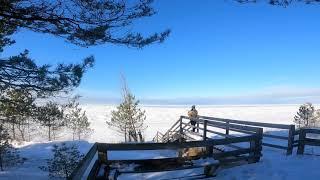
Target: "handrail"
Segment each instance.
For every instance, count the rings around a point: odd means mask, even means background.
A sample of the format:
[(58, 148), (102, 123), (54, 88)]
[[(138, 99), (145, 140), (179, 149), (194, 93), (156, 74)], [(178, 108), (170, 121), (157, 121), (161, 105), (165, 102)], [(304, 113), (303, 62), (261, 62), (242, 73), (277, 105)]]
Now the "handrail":
[[(169, 136), (170, 131), (177, 125), (179, 125), (180, 119), (179, 119), (166, 131), (168, 132), (164, 133), (162, 137), (163, 137), (162, 140), (162, 141), (168, 136)], [(169, 142), (169, 137), (168, 140)]]
[[(291, 124), (284, 124), (268, 123), (258, 122), (248, 121), (229, 119), (212, 117), (204, 116), (198, 116), (199, 119), (204, 120), (208, 120), (208, 124), (215, 124), (216, 127), (222, 128), (226, 130), (226, 134), (228, 135), (230, 130), (233, 131), (245, 133), (251, 134), (249, 133), (251, 132), (247, 131), (252, 127), (265, 127), (270, 128), (283, 129), (288, 130), (288, 136), (281, 136), (277, 135), (263, 134), (264, 137), (272, 138), (282, 140), (286, 140), (287, 142), (287, 155), (293, 154), (292, 153), (293, 149), (296, 145), (297, 146), (294, 142), (294, 136), (298, 134), (296, 130), (295, 129), (295, 125)], [(284, 149), (283, 146), (274, 145), (267, 143), (263, 143), (264, 146), (272, 147), (275, 148)], [(187, 119), (191, 119), (189, 117), (185, 116), (181, 116), (181, 118)], [(246, 128), (240, 128), (239, 124), (240, 125), (245, 125)], [(239, 128), (235, 127), (238, 126)]]
[(290, 129), (291, 125), (287, 124), (282, 124), (270, 123), (258, 122), (252, 121), (236, 120), (232, 119), (220, 118), (204, 116), (199, 116), (199, 118), (211, 120), (224, 122), (228, 122), (237, 124), (241, 124), (254, 126), (267, 127), (271, 128), (286, 129)]
[(179, 149), (195, 147), (201, 147), (212, 146), (229, 144), (236, 143), (245, 142), (255, 140), (260, 137), (257, 135), (250, 135), (246, 136), (232, 138), (224, 139), (209, 139), (205, 141), (197, 141), (179, 142), (157, 143), (132, 143), (122, 144), (102, 143), (98, 143), (98, 150), (103, 152), (110, 151), (122, 151), (126, 150), (130, 151), (139, 150), (151, 150), (172, 149)]
[(315, 139), (309, 138), (308, 139), (307, 134), (319, 134), (320, 136), (320, 129), (312, 128), (302, 128), (300, 129), (299, 130), (299, 136), (298, 145), (297, 154), (302, 155), (300, 154), (304, 154), (305, 147), (306, 145), (313, 146), (320, 146), (320, 139)]
[(78, 180), (82, 178), (85, 172), (92, 160), (94, 156), (95, 156), (98, 149), (98, 143), (94, 143), (94, 144), (84, 158), (81, 160), (76, 168), (71, 174), (68, 178), (68, 179), (73, 180)]

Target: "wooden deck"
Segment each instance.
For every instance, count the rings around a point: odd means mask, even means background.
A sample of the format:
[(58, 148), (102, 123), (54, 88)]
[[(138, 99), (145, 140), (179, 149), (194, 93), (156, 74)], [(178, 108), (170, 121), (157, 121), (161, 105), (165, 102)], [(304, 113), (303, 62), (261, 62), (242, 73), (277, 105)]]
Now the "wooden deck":
[[(261, 155), (262, 145), (262, 128), (235, 124), (230, 124), (203, 119), (198, 119), (197, 126), (192, 126), (187, 118), (181, 116), (177, 122), (164, 134), (157, 133), (152, 143), (134, 143), (120, 144), (96, 143), (91, 149), (77, 168), (72, 174), (70, 179), (81, 179), (91, 163), (93, 165), (87, 179), (102, 179), (115, 178), (122, 174), (131, 173), (141, 173), (154, 172), (171, 171), (198, 168), (203, 168), (203, 173), (198, 175), (202, 177), (212, 176), (217, 168), (229, 168), (237, 165), (241, 165), (247, 163), (254, 163), (259, 161)], [(163, 150), (169, 149), (177, 151), (177, 157), (160, 159), (118, 160), (110, 160), (108, 157), (108, 152), (113, 151), (130, 151)], [(189, 148), (196, 148), (201, 147), (205, 149), (204, 153), (191, 157), (184, 157), (183, 152)], [(210, 128), (217, 128), (231, 131), (232, 130), (246, 132), (246, 134), (239, 136), (230, 135), (214, 131)], [(204, 165), (198, 165), (193, 163), (197, 159), (216, 160), (215, 163)], [(219, 134), (224, 138), (216, 139), (211, 139), (210, 134)], [(129, 171), (124, 168), (120, 168), (130, 164), (135, 164), (134, 168)], [(240, 143), (246, 144), (246, 147), (236, 145)], [(192, 132), (192, 128), (196, 128), (196, 132)], [(98, 156), (96, 160), (93, 159)]]

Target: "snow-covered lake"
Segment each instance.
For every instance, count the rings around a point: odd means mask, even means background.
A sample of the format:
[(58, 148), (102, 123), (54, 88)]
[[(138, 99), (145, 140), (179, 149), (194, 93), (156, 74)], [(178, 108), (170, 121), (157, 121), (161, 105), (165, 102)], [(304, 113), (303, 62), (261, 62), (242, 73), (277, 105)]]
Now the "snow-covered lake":
[[(264, 148), (263, 152), (263, 156), (260, 163), (236, 167), (231, 169), (222, 170), (215, 179), (225, 179), (240, 180), (244, 179), (263, 180), (271, 179), (280, 180), (286, 179), (290, 180), (294, 179), (298, 180), (304, 178), (308, 178), (308, 180), (315, 180), (320, 179), (320, 171), (318, 171), (320, 164), (320, 156), (285, 156), (285, 151)], [(235, 106), (196, 106), (200, 115), (252, 121), (289, 124), (293, 124), (293, 118), (300, 105), (252, 105), (242, 106), (239, 105)], [(23, 165), (0, 173), (0, 179), (21, 179), (25, 180), (38, 179), (48, 179), (47, 173), (40, 170), (39, 166), (45, 165), (46, 159), (52, 157), (51, 148), (54, 143), (59, 143), (58, 141), (63, 141), (70, 140), (71, 136), (65, 135), (59, 136), (57, 142), (46, 142), (45, 136), (39, 136), (34, 141), (19, 146), (22, 156), (28, 159)], [(82, 107), (86, 110), (91, 124), (91, 128), (95, 130), (92, 135), (83, 141), (75, 142), (79, 147), (80, 151), (84, 153), (89, 149), (93, 142), (110, 142), (114, 143), (123, 141), (123, 138), (107, 126), (106, 121), (111, 119), (110, 112), (116, 108), (116, 106), (110, 105), (83, 105)], [(186, 115), (190, 107), (188, 106), (142, 106), (141, 108), (145, 110), (147, 118), (146, 124), (148, 127), (144, 133), (147, 140), (151, 140), (157, 131), (164, 132), (178, 119), (180, 115)], [(151, 178), (156, 179), (165, 175), (159, 173), (155, 173), (151, 175), (146, 174), (142, 176), (128, 176), (129, 179)], [(315, 108), (320, 108), (316, 104)]]
[[(251, 121), (276, 123), (293, 124), (293, 118), (299, 107), (299, 105), (244, 105), (224, 106), (196, 106), (200, 116), (201, 115), (235, 119)], [(157, 131), (164, 132), (175, 122), (177, 121), (180, 115), (187, 115), (187, 113), (190, 108), (189, 106), (142, 106), (141, 108), (145, 110), (147, 118), (146, 123), (148, 127), (145, 132), (146, 140), (152, 140), (152, 139)], [(115, 109), (115, 106), (107, 105), (84, 105), (83, 107), (87, 112), (92, 124), (92, 127), (95, 131), (89, 139), (90, 142), (118, 142), (123, 140), (116, 132), (108, 128), (106, 121), (111, 119), (110, 112)]]

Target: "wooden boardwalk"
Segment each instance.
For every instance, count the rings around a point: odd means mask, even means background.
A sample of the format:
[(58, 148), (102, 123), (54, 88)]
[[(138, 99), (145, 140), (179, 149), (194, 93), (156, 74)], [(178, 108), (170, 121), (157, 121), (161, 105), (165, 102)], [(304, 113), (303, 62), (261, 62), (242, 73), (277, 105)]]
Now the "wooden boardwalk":
[[(91, 169), (87, 179), (100, 179), (115, 178), (121, 174), (132, 173), (144, 173), (151, 172), (172, 171), (186, 169), (203, 168), (203, 173), (198, 176), (206, 177), (213, 175), (215, 170), (219, 167), (226, 168), (247, 163), (254, 163), (259, 161), (261, 155), (262, 145), (262, 128), (234, 124), (230, 124), (203, 119), (199, 119), (196, 126), (191, 125), (188, 118), (181, 116), (177, 122), (164, 134), (157, 133), (152, 143), (139, 143), (119, 144), (97, 143), (94, 145), (77, 168), (71, 175), (70, 179), (80, 179), (88, 168)], [(162, 150), (167, 150), (169, 149), (179, 152), (177, 157), (160, 159), (129, 160), (109, 160), (108, 155), (108, 151), (129, 151)], [(248, 133), (240, 136), (233, 136), (212, 130), (212, 128), (224, 129), (240, 131)], [(204, 148), (204, 152), (192, 157), (188, 156), (183, 156), (183, 152), (193, 148)], [(204, 165), (193, 164), (194, 160), (200, 159), (210, 162), (215, 159), (215, 163), (211, 163)], [(123, 170), (119, 167), (124, 166), (130, 164), (136, 164), (135, 168), (130, 170)], [(224, 135), (219, 139), (210, 139), (212, 133)], [(195, 128), (197, 132), (192, 132), (191, 128)], [(246, 144), (246, 146), (236, 146), (239, 144)], [(98, 159), (93, 160), (97, 154)], [(90, 163), (94, 165), (89, 167)]]

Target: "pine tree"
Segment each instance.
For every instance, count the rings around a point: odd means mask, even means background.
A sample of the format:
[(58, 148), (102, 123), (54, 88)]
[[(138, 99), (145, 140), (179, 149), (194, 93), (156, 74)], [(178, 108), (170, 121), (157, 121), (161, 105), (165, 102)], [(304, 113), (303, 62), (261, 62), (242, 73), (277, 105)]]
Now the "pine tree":
[(63, 112), (62, 110), (57, 103), (51, 102), (49, 102), (44, 106), (37, 107), (37, 119), (41, 125), (48, 128), (48, 140), (51, 141), (52, 139), (52, 134), (56, 131), (58, 130), (65, 125), (64, 122)]
[(66, 126), (73, 131), (73, 139), (74, 141), (76, 135), (79, 141), (81, 139), (81, 135), (86, 134), (87, 134), (93, 131), (94, 130), (90, 129), (90, 122), (88, 121), (88, 117), (86, 116), (86, 112), (82, 110), (83, 109), (79, 107), (79, 102), (76, 101), (80, 98), (77, 96), (73, 98), (72, 98), (70, 103), (67, 106), (68, 113), (66, 115)]
[(320, 109), (317, 109), (315, 112), (315, 125), (316, 127), (320, 127)]
[(28, 119), (30, 119), (33, 110), (35, 106), (34, 104), (35, 98), (25, 90), (12, 90), (4, 94), (2, 94), (0, 102), (0, 114), (4, 117), (3, 122), (9, 126), (10, 126), (12, 137), (15, 140), (19, 140), (16, 136), (16, 129), (18, 129), (20, 133), (21, 137), (21, 138), (24, 142), (25, 138), (25, 129), (26, 129), (29, 122)]
[(314, 115), (315, 109), (312, 103), (306, 103), (302, 105), (301, 105), (298, 112), (297, 113), (294, 118), (294, 123), (296, 123), (300, 129), (301, 126), (302, 127), (306, 127), (315, 126), (316, 119)]
[(9, 142), (10, 139), (8, 131), (6, 130), (2, 124), (0, 126), (0, 167), (1, 171), (3, 171), (5, 166), (6, 167), (15, 166), (15, 165), (23, 163), (25, 159), (21, 158), (20, 159), (19, 153)]
[(61, 146), (55, 145), (57, 144), (54, 145), (52, 150), (53, 154), (53, 158), (47, 160), (47, 166), (43, 166), (39, 167), (41, 169), (49, 172), (49, 176), (52, 177), (60, 177), (68, 179), (68, 178), (76, 167), (80, 161), (84, 156), (85, 155), (80, 154), (79, 150), (78, 149), (75, 145), (68, 146), (64, 143), (62, 143)]
[(141, 133), (146, 127), (145, 128), (144, 122), (146, 118), (145, 113), (146, 112), (142, 110), (138, 107), (139, 105), (139, 100), (136, 100), (134, 95), (130, 92), (124, 79), (123, 81), (123, 101), (117, 108), (117, 110), (111, 112), (111, 121), (107, 121), (108, 126), (117, 130), (120, 134), (124, 135), (125, 139), (126, 142), (132, 140), (137, 142), (138, 140), (143, 141), (143, 139)]

